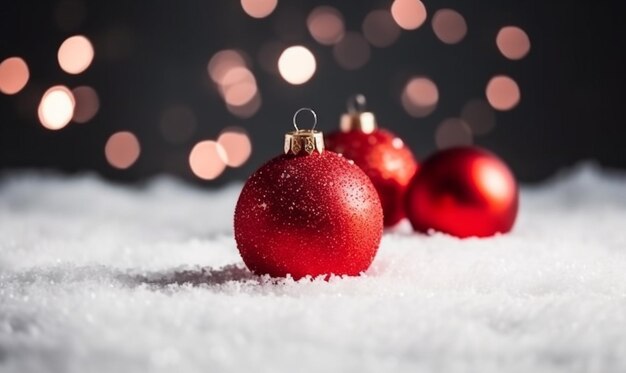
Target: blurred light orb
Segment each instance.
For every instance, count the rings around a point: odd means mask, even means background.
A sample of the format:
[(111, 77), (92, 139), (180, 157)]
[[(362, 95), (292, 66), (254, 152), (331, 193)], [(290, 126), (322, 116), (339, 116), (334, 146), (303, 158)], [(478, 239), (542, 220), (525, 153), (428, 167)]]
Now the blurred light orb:
[(240, 118), (245, 119), (249, 118), (255, 115), (258, 111), (262, 105), (261, 97), (258, 91), (257, 93), (250, 101), (245, 104), (240, 106), (232, 105), (226, 102), (227, 110), (232, 114)]
[(426, 77), (414, 77), (408, 81), (403, 91), (401, 98), (402, 104), (406, 112), (413, 117), (425, 117), (432, 113), (435, 109), (439, 100), (439, 92), (435, 83), (430, 79)]
[(198, 143), (194, 146), (189, 156), (189, 164), (192, 171), (199, 178), (206, 180), (212, 180), (218, 177), (224, 170), (226, 166), (227, 155), (222, 145), (214, 141), (206, 140)]
[(495, 113), (489, 103), (482, 99), (474, 99), (467, 102), (463, 107), (461, 113), (461, 117), (464, 122), (468, 124), (473, 134), (480, 135), (488, 133), (495, 127), (496, 119)]
[(77, 35), (69, 38), (64, 41), (59, 48), (57, 57), (60, 67), (66, 72), (70, 74), (80, 74), (88, 68), (92, 62), (94, 57), (94, 50), (91, 42), (85, 36)]
[(252, 148), (249, 136), (243, 128), (235, 127), (229, 127), (222, 131), (217, 141), (223, 148), (226, 154), (226, 164), (231, 167), (238, 167), (244, 164), (250, 156)]
[(0, 92), (1, 92), (7, 95), (13, 95), (21, 91), (28, 82), (30, 75), (28, 67), (25, 61), (19, 57), (9, 57), (0, 63)]
[(295, 85), (299, 85), (304, 83), (311, 79), (315, 72), (316, 68), (316, 61), (314, 55), (305, 46), (297, 45), (285, 49), (278, 59), (278, 68), (281, 75), (288, 83)]
[(245, 13), (254, 18), (260, 19), (269, 16), (275, 9), (277, 5), (277, 0), (241, 0), (241, 5)]
[(355, 70), (360, 68), (366, 64), (370, 58), (371, 52), (369, 45), (363, 36), (356, 32), (348, 32), (333, 48), (333, 54), (338, 64), (343, 68), (347, 70)]
[(58, 130), (66, 126), (72, 119), (74, 112), (76, 102), (72, 92), (67, 87), (59, 85), (49, 88), (44, 94), (40, 102), (38, 109), (38, 116), (41, 123), (45, 128), (52, 130)]
[(336, 43), (341, 40), (345, 33), (345, 28), (343, 16), (337, 9), (329, 6), (319, 6), (311, 11), (307, 19), (307, 27), (312, 37), (319, 43), (325, 45), (331, 45)]
[(400, 29), (389, 11), (385, 9), (372, 10), (364, 19), (362, 26), (363, 35), (371, 45), (381, 48), (390, 46), (398, 39), (401, 33), (401, 29)]
[(238, 67), (246, 67), (246, 62), (241, 53), (235, 50), (223, 50), (214, 54), (210, 60), (207, 67), (209, 75), (215, 83), (222, 84), (222, 81), (231, 69)]
[(394, 0), (391, 6), (391, 13), (396, 23), (402, 28), (406, 30), (413, 30), (419, 28), (425, 21), (427, 17), (427, 10), (421, 0)]
[(161, 132), (166, 141), (176, 144), (179, 144), (184, 142), (189, 139), (195, 130), (197, 125), (196, 115), (188, 106), (176, 104), (169, 107), (162, 112), (159, 123)]
[(126, 169), (132, 166), (137, 160), (141, 151), (140, 144), (136, 136), (132, 133), (128, 131), (119, 131), (110, 136), (105, 145), (105, 156), (108, 162), (112, 167), (120, 169)]
[(438, 149), (443, 149), (457, 146), (472, 145), (472, 135), (470, 127), (462, 119), (456, 118), (447, 118), (438, 127), (435, 134), (435, 141)]
[(79, 123), (86, 123), (93, 119), (99, 110), (100, 104), (99, 98), (97, 92), (92, 87), (86, 86), (80, 86), (73, 89), (72, 92), (76, 102), (72, 121)]
[(494, 109), (502, 111), (511, 110), (519, 104), (521, 97), (520, 89), (516, 82), (510, 77), (503, 75), (499, 75), (492, 78), (488, 83), (485, 91), (486, 97), (489, 103)]
[(432, 19), (432, 27), (435, 34), (439, 40), (446, 44), (455, 44), (460, 42), (467, 34), (467, 24), (463, 16), (457, 11), (450, 9), (439, 9), (434, 15)]
[(506, 26), (499, 31), (496, 38), (496, 44), (501, 53), (507, 58), (513, 60), (518, 60), (524, 58), (529, 53), (531, 45), (528, 35), (521, 28), (514, 26)]

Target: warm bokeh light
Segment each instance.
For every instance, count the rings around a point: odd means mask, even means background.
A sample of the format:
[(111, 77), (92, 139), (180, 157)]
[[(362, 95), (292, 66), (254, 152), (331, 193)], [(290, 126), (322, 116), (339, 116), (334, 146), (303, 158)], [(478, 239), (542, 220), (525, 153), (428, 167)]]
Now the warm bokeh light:
[(69, 38), (64, 41), (59, 48), (58, 53), (58, 61), (61, 68), (66, 72), (70, 74), (79, 74), (86, 70), (92, 62), (94, 57), (94, 50), (91, 42), (85, 36), (77, 35)]
[(38, 116), (41, 123), (45, 128), (52, 130), (58, 130), (66, 126), (72, 119), (76, 102), (72, 93), (66, 86), (55, 86), (48, 89), (43, 95), (38, 108)]
[(247, 133), (243, 128), (235, 127), (229, 127), (222, 131), (217, 141), (223, 148), (226, 154), (226, 164), (231, 167), (238, 167), (244, 164), (250, 156), (252, 149), (250, 139)]
[(496, 44), (501, 53), (507, 58), (513, 60), (518, 60), (524, 58), (529, 53), (531, 45), (528, 35), (521, 28), (514, 26), (506, 26), (499, 31), (496, 38)]
[(221, 81), (220, 92), (227, 104), (235, 106), (241, 106), (246, 104), (251, 101), (258, 91), (255, 77), (250, 70), (245, 67), (233, 67), (224, 75)]
[(120, 131), (110, 136), (105, 146), (105, 156), (110, 165), (119, 169), (126, 169), (133, 165), (137, 160), (141, 151), (139, 142), (136, 136), (132, 133), (128, 131)]
[(391, 14), (388, 10), (379, 9), (371, 11), (365, 18), (363, 22), (362, 29), (364, 36), (370, 44), (376, 47), (387, 47), (393, 44), (397, 40), (400, 35), (401, 31)]
[(347, 70), (354, 70), (363, 66), (368, 62), (371, 53), (369, 45), (365, 39), (361, 34), (354, 32), (347, 32), (340, 42), (333, 47), (333, 54), (338, 64), (343, 68)]
[(510, 110), (517, 106), (521, 98), (520, 90), (517, 84), (512, 78), (502, 75), (493, 77), (488, 83), (485, 92), (488, 101), (493, 108), (502, 111)]
[(463, 16), (455, 10), (449, 9), (439, 9), (434, 15), (432, 19), (432, 27), (435, 34), (443, 43), (450, 44), (455, 44), (461, 41), (467, 33), (467, 24)]
[(456, 146), (468, 145), (472, 144), (472, 134), (468, 125), (462, 120), (458, 118), (447, 118), (438, 127), (435, 134), (435, 141), (438, 149), (443, 149)]
[(223, 50), (214, 54), (210, 60), (207, 67), (210, 77), (215, 83), (222, 84), (225, 75), (232, 69), (238, 67), (245, 67), (246, 65), (245, 59), (240, 52), (233, 50)]
[(295, 85), (303, 84), (312, 78), (316, 69), (316, 61), (314, 55), (304, 46), (297, 45), (287, 48), (280, 56), (278, 62), (278, 68), (281, 75), (288, 83)]
[(251, 101), (257, 92), (257, 87), (255, 81), (244, 81), (228, 86), (224, 88), (224, 99), (229, 105), (238, 106), (242, 106), (246, 104)]
[(482, 135), (488, 133), (495, 127), (496, 119), (495, 113), (490, 105), (485, 100), (479, 99), (474, 99), (467, 102), (463, 107), (461, 113), (461, 117), (469, 126), (473, 134), (478, 135)]
[(319, 6), (310, 13), (307, 19), (307, 26), (310, 33), (315, 40), (321, 44), (326, 45), (331, 45), (337, 43), (344, 36), (345, 30), (344, 22), (342, 14), (335, 8), (328, 6)]
[(92, 87), (86, 86), (80, 86), (73, 89), (72, 92), (75, 99), (75, 106), (72, 121), (79, 123), (85, 123), (91, 120), (98, 112), (100, 105), (98, 94)]
[(227, 108), (230, 113), (240, 118), (245, 119), (249, 118), (255, 115), (261, 107), (262, 103), (261, 97), (258, 92), (250, 101), (243, 105), (239, 106), (231, 105), (227, 103)]
[(15, 94), (22, 90), (28, 82), (30, 75), (28, 67), (25, 61), (19, 57), (9, 57), (0, 63), (0, 92), (9, 95)]
[(419, 28), (425, 21), (427, 17), (427, 13), (426, 8), (420, 0), (394, 0), (391, 7), (391, 13), (396, 23), (402, 28), (408, 30), (413, 30)]
[(277, 0), (241, 0), (241, 5), (244, 11), (250, 16), (257, 19), (266, 17), (270, 15), (275, 9), (277, 5)]
[(439, 100), (439, 92), (435, 83), (430, 79), (426, 77), (414, 77), (409, 80), (404, 89), (401, 97), (402, 105), (409, 115), (416, 117), (425, 117), (432, 113), (435, 109)]
[(206, 180), (211, 180), (216, 178), (225, 170), (227, 156), (226, 152), (222, 146), (215, 141), (207, 140), (198, 143), (194, 146), (189, 156), (189, 164), (192, 171), (199, 178)]
[(161, 115), (159, 123), (161, 132), (164, 138), (169, 142), (176, 144), (182, 143), (189, 139), (195, 130), (197, 123), (196, 117), (193, 111), (188, 107), (184, 105), (173, 105), (164, 110)]

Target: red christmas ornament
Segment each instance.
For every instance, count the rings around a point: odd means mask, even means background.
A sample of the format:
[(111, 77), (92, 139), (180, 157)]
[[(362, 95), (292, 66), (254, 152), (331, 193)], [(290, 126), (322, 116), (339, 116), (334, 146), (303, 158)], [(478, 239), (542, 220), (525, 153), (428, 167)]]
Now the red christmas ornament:
[(261, 167), (247, 180), (237, 202), (234, 220), (235, 239), (243, 261), (252, 272), (283, 278), (289, 274), (296, 279), (309, 275), (314, 276), (331, 274), (342, 275), (358, 275), (369, 267), (377, 251), (382, 236), (383, 224), (382, 208), (374, 187), (365, 174), (352, 162), (334, 152), (324, 151), (323, 133), (313, 130), (299, 130), (295, 122), (296, 116), (302, 109), (293, 116), (296, 131), (285, 134), (285, 154), (276, 157)]
[(396, 224), (405, 217), (404, 202), (406, 191), (410, 182), (418, 169), (418, 165), (411, 151), (399, 137), (386, 130), (378, 128), (373, 113), (363, 111), (365, 104), (365, 99), (363, 95), (358, 95), (353, 99), (357, 103), (348, 102), (348, 113), (342, 116), (339, 131), (326, 136), (327, 148), (335, 152), (343, 154), (347, 158), (352, 160), (368, 175), (378, 192), (383, 208), (385, 226), (390, 227)]
[(463, 238), (472, 236), (483, 237), (510, 231), (515, 222), (518, 208), (518, 188), (515, 178), (504, 162), (488, 151), (475, 147), (460, 147), (439, 151), (422, 163), (420, 171), (409, 186), (406, 202), (407, 215), (415, 230), (422, 232), (427, 232), (432, 229)]

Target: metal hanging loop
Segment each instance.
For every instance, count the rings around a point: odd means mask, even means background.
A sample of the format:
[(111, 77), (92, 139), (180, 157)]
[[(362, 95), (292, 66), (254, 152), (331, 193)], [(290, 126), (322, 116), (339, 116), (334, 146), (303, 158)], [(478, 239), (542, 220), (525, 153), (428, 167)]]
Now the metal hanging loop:
[(298, 110), (294, 113), (293, 120), (293, 124), (296, 131), (302, 131), (298, 128), (297, 121), (297, 115), (303, 111), (307, 111), (311, 113), (314, 119), (314, 122), (311, 131), (314, 131), (318, 121), (317, 116), (314, 110), (310, 108), (306, 107), (303, 107)]

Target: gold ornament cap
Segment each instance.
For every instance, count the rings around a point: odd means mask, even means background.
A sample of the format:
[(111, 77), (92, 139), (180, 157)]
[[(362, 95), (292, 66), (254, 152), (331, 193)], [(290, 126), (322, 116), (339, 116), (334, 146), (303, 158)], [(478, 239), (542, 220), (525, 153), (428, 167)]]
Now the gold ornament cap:
[[(298, 155), (302, 154), (306, 155), (310, 155), (314, 152), (321, 154), (324, 150), (325, 145), (324, 144), (323, 133), (315, 130), (317, 122), (317, 116), (314, 110), (310, 108), (301, 108), (296, 111), (293, 117), (293, 124), (296, 130), (285, 134), (284, 151), (285, 154)], [(297, 115), (304, 111), (308, 111), (313, 115), (314, 123), (311, 129), (299, 129), (297, 122)]]
[(363, 132), (367, 134), (372, 133), (377, 127), (376, 119), (373, 113), (365, 110), (366, 104), (366, 100), (365, 96), (361, 94), (354, 95), (348, 100), (347, 105), (348, 112), (342, 115), (340, 122), (340, 128), (342, 132), (359, 131)]

